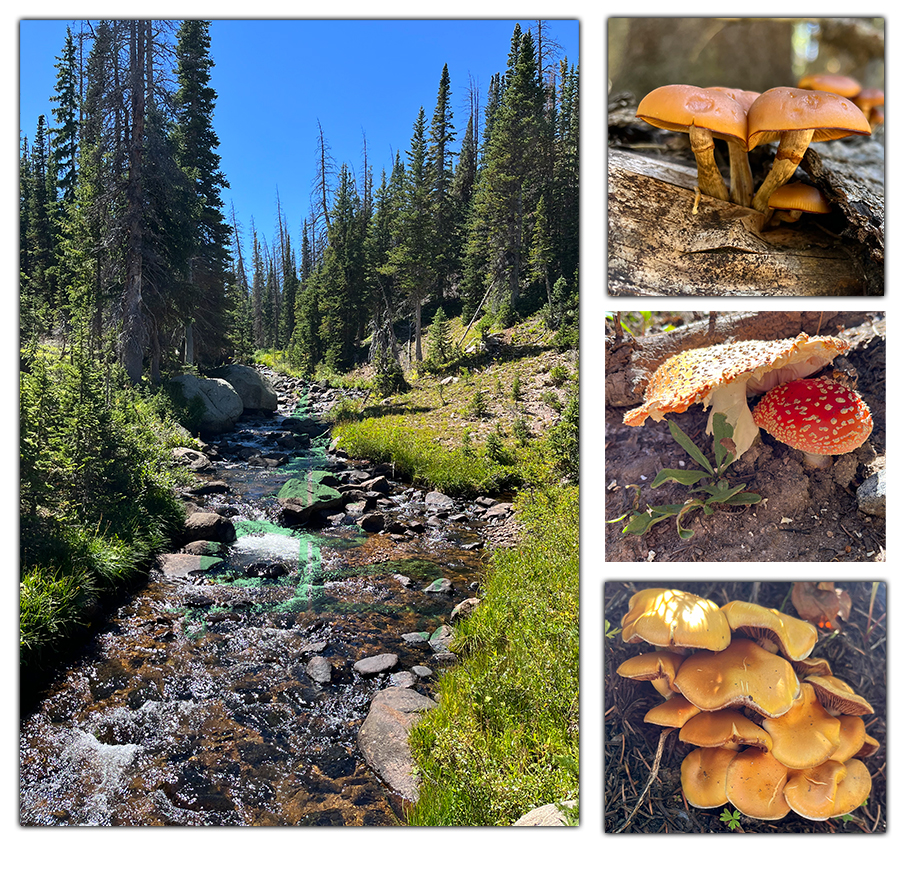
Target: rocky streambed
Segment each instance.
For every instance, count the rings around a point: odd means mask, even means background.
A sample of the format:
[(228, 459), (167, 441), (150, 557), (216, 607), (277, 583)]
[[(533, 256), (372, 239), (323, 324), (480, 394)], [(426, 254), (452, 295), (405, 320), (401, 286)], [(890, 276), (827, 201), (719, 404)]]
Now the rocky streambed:
[(205, 451), (175, 451), (198, 477), (183, 493), (187, 515), (179, 547), (159, 559), (148, 583), (114, 612), (74, 663), (63, 669), (22, 721), (20, 741), (20, 821), (25, 825), (391, 825), (403, 822), (404, 805), (418, 796), (405, 733), (436, 700), (435, 674), (456, 660), (449, 648), (454, 623), (477, 606), (485, 536), (510, 532), (512, 506), (496, 499), (461, 501), (399, 483), (388, 464), (353, 462), (333, 446), (322, 417), (340, 393), (263, 372), (264, 383), (274, 394), (245, 407), (230, 429), (209, 438)]

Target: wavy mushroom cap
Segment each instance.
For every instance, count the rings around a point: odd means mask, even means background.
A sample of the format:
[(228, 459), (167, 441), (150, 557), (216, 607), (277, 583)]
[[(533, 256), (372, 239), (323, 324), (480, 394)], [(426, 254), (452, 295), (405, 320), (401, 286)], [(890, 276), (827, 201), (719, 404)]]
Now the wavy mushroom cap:
[(777, 87), (761, 94), (748, 113), (748, 150), (785, 132), (814, 130), (812, 141), (820, 141), (839, 139), (855, 134), (871, 135), (871, 128), (863, 112), (849, 99), (831, 92), (785, 87)]
[(726, 770), (726, 793), (728, 801), (744, 815), (763, 820), (778, 820), (787, 815), (791, 808), (783, 796), (789, 770), (770, 754), (756, 748), (750, 748), (736, 755)]
[(685, 84), (671, 84), (654, 89), (643, 98), (638, 107), (636, 116), (652, 126), (672, 131), (687, 132), (693, 127), (705, 129), (716, 137), (746, 146), (747, 134), (747, 112), (741, 104), (722, 90), (707, 89)]
[(679, 738), (683, 742), (706, 748), (724, 748), (736, 750), (743, 746), (750, 746), (769, 751), (772, 747), (772, 737), (762, 728), (737, 711), (728, 709), (714, 712), (702, 712), (694, 716), (681, 727)]
[(643, 718), (644, 722), (665, 727), (680, 728), (690, 719), (701, 712), (699, 708), (693, 705), (682, 695), (675, 694), (662, 703), (650, 709)]
[(829, 759), (844, 763), (850, 759), (859, 755), (866, 745), (867, 734), (864, 723), (859, 715), (842, 715), (837, 718), (840, 725), (840, 739), (837, 747)]
[(629, 600), (629, 610), (623, 618), (621, 624), (623, 641), (629, 643), (645, 641), (659, 647), (671, 647), (720, 650), (727, 646), (731, 639), (731, 631), (725, 618), (718, 605), (711, 601), (693, 594), (675, 589), (644, 589), (634, 594)]
[(704, 711), (716, 711), (738, 706), (749, 706), (767, 718), (775, 718), (787, 713), (800, 693), (800, 683), (788, 661), (764, 649), (753, 641), (745, 638), (736, 638), (721, 652), (699, 651), (685, 659), (676, 675), (675, 686), (687, 700)]
[(832, 670), (827, 659), (819, 657), (809, 657), (802, 659), (797, 659), (791, 660), (792, 666), (801, 678), (816, 675), (832, 675)]
[(658, 421), (664, 419), (667, 413), (681, 413), (700, 401), (707, 406), (718, 388), (738, 383), (746, 384), (746, 394), (760, 394), (790, 380), (811, 375), (833, 361), (835, 357), (849, 350), (849, 344), (838, 338), (826, 336), (809, 336), (803, 332), (795, 338), (775, 341), (740, 341), (687, 350), (669, 358), (659, 366), (651, 377), (644, 392), (644, 404), (627, 412), (622, 420), (629, 426), (641, 426), (648, 417)]
[(772, 652), (778, 651), (789, 660), (796, 661), (806, 658), (815, 647), (818, 637), (818, 631), (814, 625), (774, 609), (743, 601), (736, 600), (725, 604), (722, 608), (732, 630), (750, 637)]
[(728, 803), (726, 792), (726, 771), (736, 755), (733, 750), (712, 747), (695, 749), (685, 757), (681, 765), (681, 786), (688, 803), (697, 808), (714, 808)]
[(874, 713), (872, 706), (868, 701), (854, 691), (851, 686), (844, 681), (832, 675), (821, 676), (813, 675), (806, 677), (805, 681), (813, 686), (817, 697), (822, 706), (833, 715), (862, 715)]
[(816, 455), (839, 455), (856, 449), (867, 440), (873, 429), (872, 417), (866, 404), (856, 392), (831, 379), (823, 377), (815, 379), (799, 379), (777, 386), (767, 393), (752, 411), (756, 423), (780, 441), (797, 450)]
[(820, 764), (832, 757), (841, 740), (841, 722), (821, 707), (811, 683), (800, 683), (801, 695), (793, 704), (789, 711), (777, 719), (763, 720), (762, 726), (772, 738), (772, 755), (790, 769), (806, 769)]
[(784, 799), (793, 811), (809, 820), (824, 820), (850, 813), (860, 806), (871, 790), (871, 777), (865, 765), (858, 760), (852, 759), (845, 763), (829, 760), (813, 768), (791, 772), (783, 790)]
[(650, 681), (660, 694), (667, 698), (673, 694), (673, 685), (678, 668), (685, 657), (677, 653), (662, 651), (657, 651), (638, 655), (628, 659), (617, 668), (617, 675), (627, 678), (644, 681)]
[(780, 186), (774, 191), (769, 199), (768, 205), (770, 209), (776, 209), (784, 211), (798, 211), (817, 214), (825, 214), (831, 212), (831, 206), (820, 189), (802, 182), (794, 182)]

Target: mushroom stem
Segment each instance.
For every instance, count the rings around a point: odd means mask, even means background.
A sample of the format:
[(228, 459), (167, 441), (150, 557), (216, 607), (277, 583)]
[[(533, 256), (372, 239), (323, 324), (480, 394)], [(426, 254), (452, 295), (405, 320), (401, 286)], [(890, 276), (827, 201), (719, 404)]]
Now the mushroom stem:
[(727, 423), (734, 428), (732, 438), (736, 448), (735, 460), (740, 458), (752, 445), (759, 434), (759, 428), (754, 420), (747, 402), (747, 380), (716, 387), (709, 400), (710, 412), (706, 430), (707, 434), (713, 434), (713, 418), (716, 413), (724, 413)]
[(728, 142), (731, 186), (730, 191), (730, 198), (733, 203), (746, 207), (750, 206), (753, 194), (752, 173), (750, 168), (748, 152), (733, 142)]
[(727, 188), (716, 164), (714, 152), (714, 140), (712, 135), (709, 131), (692, 125), (689, 130), (691, 147), (696, 159), (698, 171), (698, 184), (702, 193), (727, 202), (729, 198)]
[(801, 130), (786, 132), (782, 135), (771, 170), (757, 192), (752, 201), (752, 206), (756, 211), (764, 212), (768, 206), (769, 199), (777, 188), (781, 186), (791, 178), (804, 155), (815, 133), (814, 129)]

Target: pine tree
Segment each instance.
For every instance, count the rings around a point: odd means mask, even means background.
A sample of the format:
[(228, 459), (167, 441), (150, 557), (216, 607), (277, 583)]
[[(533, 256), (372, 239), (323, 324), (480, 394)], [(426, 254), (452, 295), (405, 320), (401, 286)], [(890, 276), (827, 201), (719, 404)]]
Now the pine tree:
[(57, 125), (52, 131), (51, 145), (53, 160), (57, 175), (56, 184), (62, 204), (68, 205), (74, 202), (77, 170), (78, 124), (79, 108), (76, 53), (71, 31), (68, 27), (62, 55), (56, 65), (57, 72), (56, 93), (50, 100), (59, 105), (52, 111)]
[(449, 147), (455, 137), (450, 102), (450, 78), (446, 63), (442, 71), (435, 110), (431, 121), (427, 152), (428, 169), (431, 181), (433, 226), (435, 241), (434, 266), (436, 275), (435, 288), (438, 299), (443, 296), (457, 267), (459, 248), (454, 214), (451, 204), (451, 190), (453, 179), (453, 153)]

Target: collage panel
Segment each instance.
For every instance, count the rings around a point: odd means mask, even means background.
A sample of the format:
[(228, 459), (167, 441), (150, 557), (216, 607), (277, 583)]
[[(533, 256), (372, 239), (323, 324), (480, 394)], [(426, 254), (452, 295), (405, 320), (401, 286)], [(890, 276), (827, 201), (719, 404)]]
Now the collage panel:
[(616, 312), (606, 318), (606, 560), (610, 562), (884, 562), (886, 555), (886, 321), (884, 312)]
[(604, 830), (608, 833), (877, 833), (887, 831), (886, 684), (888, 631), (886, 582), (611, 582), (604, 584)]
[(608, 292), (610, 296), (883, 296), (885, 291), (884, 19), (702, 18), (612, 18), (608, 21)]

